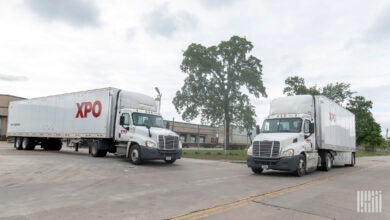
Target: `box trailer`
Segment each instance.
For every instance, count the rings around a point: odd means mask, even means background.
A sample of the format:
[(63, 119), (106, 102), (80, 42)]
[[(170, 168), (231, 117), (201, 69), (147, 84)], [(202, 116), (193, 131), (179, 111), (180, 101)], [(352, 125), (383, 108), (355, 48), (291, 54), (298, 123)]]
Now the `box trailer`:
[(61, 150), (63, 140), (74, 146), (76, 150), (80, 147), (87, 146), (91, 155), (97, 157), (106, 157), (107, 152), (114, 153), (128, 157), (135, 164), (139, 164), (146, 160), (162, 159), (169, 164), (182, 157), (181, 143), (177, 134), (165, 128), (162, 117), (157, 111), (157, 107), (155, 99), (146, 95), (113, 88), (102, 88), (93, 90), (43, 97), (11, 102), (9, 108), (8, 127), (7, 136), (15, 138), (14, 147), (18, 150), (34, 150), (38, 144), (45, 150)]
[(247, 165), (251, 168), (254, 173), (260, 173), (265, 169), (292, 171), (301, 176), (308, 172), (318, 169), (329, 171), (335, 165), (347, 165), (354, 166), (355, 162), (356, 141), (355, 132), (355, 115), (338, 104), (323, 96), (299, 95), (301, 96), (291, 96), (274, 99), (271, 103), (270, 108), (270, 113), (264, 121), (260, 133), (256, 136), (247, 152)]

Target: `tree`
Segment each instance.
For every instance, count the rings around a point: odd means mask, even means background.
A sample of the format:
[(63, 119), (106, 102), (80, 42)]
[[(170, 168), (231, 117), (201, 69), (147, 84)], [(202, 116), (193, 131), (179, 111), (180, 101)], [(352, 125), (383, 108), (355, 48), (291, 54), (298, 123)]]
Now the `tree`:
[(309, 88), (306, 87), (304, 78), (298, 77), (299, 76), (295, 76), (291, 77), (288, 77), (285, 81), (286, 86), (283, 91), (283, 93), (289, 95), (287, 96), (300, 95), (308, 94), (315, 95), (319, 95), (321, 92), (319, 88), (316, 87), (318, 86), (313, 86)]
[(350, 91), (350, 84), (342, 83), (337, 82), (336, 84), (328, 83), (325, 87), (321, 88), (322, 87), (313, 86), (308, 88), (305, 84), (305, 79), (297, 76), (292, 77), (288, 77), (285, 81), (285, 87), (283, 93), (289, 95), (287, 96), (308, 94), (315, 95), (323, 95), (334, 101), (339, 104), (343, 104), (346, 100), (350, 99), (355, 92)]
[(370, 111), (372, 108), (372, 101), (366, 99), (362, 96), (357, 96), (352, 98), (347, 105), (347, 109), (355, 114), (356, 128), (356, 141), (358, 145), (368, 145), (371, 147), (380, 146), (384, 141), (381, 135), (381, 126), (377, 123), (373, 117), (372, 113)]
[(323, 95), (334, 101), (339, 104), (341, 104), (348, 100), (352, 98), (352, 95), (356, 92), (352, 92), (350, 89), (350, 84), (342, 83), (337, 82), (336, 84), (331, 84), (333, 83), (328, 84), (324, 87), (322, 89), (322, 95)]
[(236, 125), (242, 128), (253, 128), (255, 124), (255, 115), (254, 106), (250, 104), (248, 93), (253, 95), (258, 99), (260, 96), (267, 97), (266, 91), (262, 79), (262, 69), (261, 60), (249, 54), (253, 48), (252, 43), (243, 38), (237, 36), (233, 36), (227, 41), (223, 41), (216, 46), (206, 47), (202, 45), (193, 43), (184, 51), (183, 58), (180, 68), (187, 76), (180, 91), (177, 91), (173, 101), (175, 108), (182, 116), (183, 120), (190, 121), (200, 116), (202, 123), (213, 125), (222, 125), (226, 122), (227, 134), (225, 142), (229, 145), (229, 130), (231, 124)]

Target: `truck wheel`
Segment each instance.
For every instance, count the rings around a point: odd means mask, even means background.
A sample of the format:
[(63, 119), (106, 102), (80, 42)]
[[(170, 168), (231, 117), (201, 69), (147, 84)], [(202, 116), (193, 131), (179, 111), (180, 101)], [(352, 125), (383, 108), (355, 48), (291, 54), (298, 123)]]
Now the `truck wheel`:
[(257, 168), (253, 167), (251, 168), (253, 173), (258, 174), (260, 174), (264, 171), (263, 170), (262, 168)]
[(173, 164), (176, 160), (177, 159), (166, 160), (165, 158), (164, 162), (165, 160), (165, 163), (169, 164)]
[(299, 157), (299, 161), (297, 165), (296, 171), (293, 173), (297, 176), (300, 177), (304, 175), (305, 174), (306, 166), (305, 157), (301, 154)]
[(326, 153), (325, 157), (325, 161), (322, 164), (322, 170), (327, 171), (331, 170), (333, 162), (332, 158), (330, 153)]
[(15, 141), (14, 146), (16, 150), (22, 150), (22, 138), (20, 137), (16, 137)]
[(35, 146), (31, 139), (32, 138), (29, 138), (25, 137), (24, 139), (23, 137), (22, 144), (22, 149), (25, 150), (34, 150)]
[(105, 157), (107, 153), (107, 150), (100, 150), (99, 151), (98, 146), (94, 145), (92, 146), (91, 147), (91, 151), (90, 151), (92, 156), (95, 157)]
[(142, 163), (141, 154), (140, 148), (138, 144), (134, 144), (130, 149), (130, 153), (129, 155), (131, 163), (136, 164), (134, 165), (138, 165)]
[(351, 154), (351, 163), (346, 166), (349, 166), (354, 167), (356, 162), (355, 159), (355, 154), (353, 151)]

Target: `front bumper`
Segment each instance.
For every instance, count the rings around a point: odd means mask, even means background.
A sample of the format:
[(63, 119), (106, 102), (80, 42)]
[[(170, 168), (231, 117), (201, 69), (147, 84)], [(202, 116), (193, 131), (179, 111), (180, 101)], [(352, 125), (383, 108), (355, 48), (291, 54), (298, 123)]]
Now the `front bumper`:
[(299, 162), (300, 155), (295, 156), (286, 158), (259, 158), (251, 156), (247, 156), (247, 163), (248, 167), (255, 168), (260, 168), (264, 166), (268, 166), (268, 169), (278, 170), (289, 171), (295, 171)]
[(142, 160), (163, 160), (170, 157), (172, 159), (180, 159), (182, 155), (182, 149), (172, 150), (161, 150), (159, 149), (142, 146), (140, 146), (141, 150), (141, 156)]

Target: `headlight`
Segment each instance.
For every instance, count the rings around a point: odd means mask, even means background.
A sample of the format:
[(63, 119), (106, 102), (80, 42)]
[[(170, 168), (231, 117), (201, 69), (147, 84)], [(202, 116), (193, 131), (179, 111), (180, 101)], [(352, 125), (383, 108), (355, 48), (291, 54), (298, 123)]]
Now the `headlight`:
[(253, 149), (252, 145), (248, 148), (247, 153), (247, 155), (250, 156), (254, 155), (253, 154)]
[(179, 149), (182, 149), (182, 143), (183, 142), (179, 141)]
[(147, 147), (151, 147), (155, 148), (157, 146), (155, 142), (151, 141), (145, 141), (145, 146)]
[(289, 157), (294, 156), (294, 149), (289, 149), (287, 150), (282, 152), (281, 156), (284, 157)]

